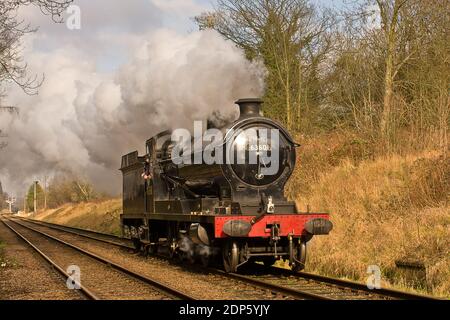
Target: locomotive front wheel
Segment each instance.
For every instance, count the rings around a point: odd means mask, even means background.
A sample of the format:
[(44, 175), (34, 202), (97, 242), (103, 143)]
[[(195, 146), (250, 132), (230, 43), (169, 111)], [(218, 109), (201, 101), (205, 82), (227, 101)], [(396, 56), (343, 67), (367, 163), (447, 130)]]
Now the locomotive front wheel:
[(222, 251), (224, 268), (226, 272), (236, 272), (239, 261), (239, 247), (236, 241), (227, 241), (224, 246)]
[(302, 241), (298, 244), (298, 245), (296, 249), (296, 260), (298, 260), (294, 262), (292, 266), (292, 270), (295, 272), (298, 272), (304, 269), (305, 267), (306, 259), (306, 255), (307, 249), (306, 242)]

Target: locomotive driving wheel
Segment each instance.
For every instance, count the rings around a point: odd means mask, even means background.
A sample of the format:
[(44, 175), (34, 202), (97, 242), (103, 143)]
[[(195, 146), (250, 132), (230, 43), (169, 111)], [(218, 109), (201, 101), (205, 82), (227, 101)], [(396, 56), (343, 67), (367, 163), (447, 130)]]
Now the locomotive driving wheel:
[(223, 247), (222, 256), (223, 254), (223, 262), (224, 268), (226, 272), (236, 272), (239, 262), (239, 247), (237, 241), (227, 241)]
[(304, 241), (300, 241), (300, 242), (296, 248), (295, 256), (297, 261), (294, 262), (292, 266), (292, 270), (295, 272), (299, 272), (305, 268), (306, 258), (306, 253), (307, 249), (306, 242)]

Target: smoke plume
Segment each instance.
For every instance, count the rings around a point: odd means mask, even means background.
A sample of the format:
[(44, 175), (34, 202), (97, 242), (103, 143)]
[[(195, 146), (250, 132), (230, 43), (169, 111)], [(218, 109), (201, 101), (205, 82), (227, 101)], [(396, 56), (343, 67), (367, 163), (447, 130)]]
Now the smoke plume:
[(9, 135), (7, 148), (0, 149), (0, 180), (5, 180), (10, 190), (22, 193), (33, 179), (62, 172), (71, 173), (89, 180), (102, 191), (117, 193), (122, 189), (119, 168), (121, 155), (134, 150), (144, 151), (144, 141), (162, 130), (184, 127), (190, 128), (194, 120), (204, 120), (214, 114), (219, 114), (221, 118), (233, 117), (238, 110), (233, 102), (238, 98), (260, 96), (263, 90), (264, 69), (260, 63), (249, 63), (242, 51), (213, 31), (202, 31), (183, 35), (167, 30), (159, 30), (147, 36), (135, 53), (134, 57), (114, 73), (100, 73), (96, 71), (95, 62), (86, 53), (71, 47), (62, 48), (55, 52), (34, 54), (28, 60), (32, 66), (44, 66), (46, 79), (37, 96), (27, 96), (16, 89), (9, 93), (9, 102), (20, 107), (20, 116), (1, 115), (0, 125)]

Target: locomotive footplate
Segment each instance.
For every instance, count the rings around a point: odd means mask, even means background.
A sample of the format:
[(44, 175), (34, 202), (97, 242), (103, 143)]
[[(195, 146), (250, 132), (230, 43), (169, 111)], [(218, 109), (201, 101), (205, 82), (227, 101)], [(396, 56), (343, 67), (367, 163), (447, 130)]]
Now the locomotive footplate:
[(297, 237), (311, 235), (328, 234), (332, 228), (332, 224), (329, 220), (329, 215), (326, 213), (309, 213), (287, 214), (273, 214), (265, 216), (260, 220), (251, 226), (251, 222), (255, 215), (220, 215), (208, 214), (196, 215), (174, 214), (121, 214), (122, 225), (124, 220), (135, 221), (149, 220), (199, 223), (213, 226), (214, 238), (224, 238), (231, 237), (224, 230), (226, 223), (230, 222), (242, 229), (242, 233), (236, 236), (271, 238), (272, 232), (272, 226), (276, 225), (280, 228), (277, 232), (279, 237), (286, 237), (290, 235)]

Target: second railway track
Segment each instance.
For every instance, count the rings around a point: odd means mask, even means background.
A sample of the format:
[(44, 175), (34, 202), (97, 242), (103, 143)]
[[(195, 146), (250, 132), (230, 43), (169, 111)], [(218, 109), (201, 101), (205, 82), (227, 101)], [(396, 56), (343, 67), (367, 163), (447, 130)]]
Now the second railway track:
[[(434, 298), (429, 296), (404, 292), (387, 288), (372, 290), (368, 289), (365, 285), (355, 282), (306, 273), (294, 273), (289, 270), (274, 267), (268, 268), (256, 264), (249, 268), (245, 269), (244, 274), (227, 274), (220, 270), (209, 268), (208, 272), (214, 273), (221, 277), (232, 279), (273, 293), (286, 299), (343, 300), (364, 300), (369, 299), (373, 300), (400, 299), (429, 300)], [(24, 219), (25, 221), (52, 229), (69, 233), (86, 238), (127, 249), (131, 249), (132, 245), (131, 240), (83, 229), (58, 225), (46, 222)]]
[(70, 266), (74, 265), (80, 268), (81, 272), (80, 277), (81, 289), (89, 299), (105, 299), (109, 300), (124, 299), (167, 300), (175, 299), (194, 300), (195, 298), (152, 279), (133, 272), (122, 266), (55, 237), (42, 231), (24, 224), (20, 222), (8, 219), (2, 219), (3, 223), (42, 255), (56, 267), (60, 273), (68, 275), (65, 271)]

